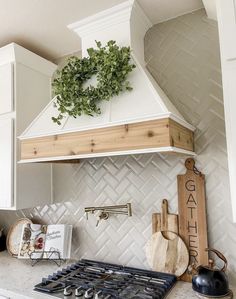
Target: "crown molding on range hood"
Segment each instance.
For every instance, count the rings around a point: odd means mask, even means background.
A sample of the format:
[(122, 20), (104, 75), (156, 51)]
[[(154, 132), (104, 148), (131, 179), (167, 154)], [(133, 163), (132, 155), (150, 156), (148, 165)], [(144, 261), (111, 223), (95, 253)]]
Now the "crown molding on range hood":
[(144, 37), (148, 29), (153, 26), (136, 1), (130, 0), (121, 4), (68, 26), (72, 30), (82, 38), (82, 55), (86, 57), (88, 48), (95, 46), (95, 40), (100, 41), (105, 44), (110, 40), (115, 40), (119, 46), (130, 46), (132, 50), (132, 59), (136, 66), (128, 79), (134, 89), (130, 92), (125, 92), (100, 105), (102, 114), (94, 117), (88, 116), (82, 116), (75, 119), (69, 116), (63, 119), (61, 125), (53, 124), (51, 117), (56, 116), (58, 112), (53, 99), (24, 132), (19, 138), (21, 145), (21, 163), (72, 160), (80, 158), (156, 152), (173, 152), (181, 154), (194, 155), (193, 144), (193, 132), (195, 128), (187, 122), (166, 96), (146, 68), (144, 58)]

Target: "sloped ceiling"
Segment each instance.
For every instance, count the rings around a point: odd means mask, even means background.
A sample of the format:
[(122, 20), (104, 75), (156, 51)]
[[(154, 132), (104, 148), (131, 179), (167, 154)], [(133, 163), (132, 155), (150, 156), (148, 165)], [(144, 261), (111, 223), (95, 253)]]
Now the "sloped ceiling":
[[(125, 1), (126, 0), (46, 0), (0, 0), (0, 47), (5, 45), (11, 42), (15, 42), (37, 53), (50, 60), (54, 60), (67, 54), (79, 51), (81, 47), (79, 38), (67, 28), (67, 25), (103, 10)], [(138, 0), (140, 4), (154, 24), (189, 12), (203, 7), (202, 0)]]

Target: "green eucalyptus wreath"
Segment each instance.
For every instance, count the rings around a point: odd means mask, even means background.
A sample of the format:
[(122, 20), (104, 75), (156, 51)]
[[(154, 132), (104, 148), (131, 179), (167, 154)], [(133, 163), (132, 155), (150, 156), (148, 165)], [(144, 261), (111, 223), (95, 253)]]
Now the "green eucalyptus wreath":
[[(130, 91), (132, 88), (127, 78), (128, 74), (136, 67), (131, 61), (131, 52), (130, 47), (120, 47), (116, 45), (116, 42), (111, 40), (103, 48), (100, 42), (96, 41), (97, 49), (91, 48), (87, 49), (88, 56), (81, 59), (77, 57), (70, 57), (66, 66), (62, 70), (57, 71), (57, 75), (52, 84), (54, 95), (56, 95), (56, 99), (55, 104), (59, 112), (59, 116), (51, 118), (53, 121), (60, 125), (63, 117), (67, 114), (75, 118), (83, 114), (93, 116), (102, 113), (98, 105), (102, 100), (110, 100), (113, 96), (117, 95), (121, 92), (126, 90)], [(97, 83), (95, 87), (91, 85), (87, 87), (84, 86), (85, 82), (94, 76), (96, 74)]]

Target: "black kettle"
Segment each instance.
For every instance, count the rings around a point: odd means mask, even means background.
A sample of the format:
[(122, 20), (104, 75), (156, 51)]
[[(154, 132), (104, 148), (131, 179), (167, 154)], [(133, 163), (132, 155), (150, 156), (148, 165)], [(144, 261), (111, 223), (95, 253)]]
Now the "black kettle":
[(0, 229), (0, 251), (4, 251), (6, 248), (6, 238), (4, 234), (3, 233), (3, 229)]
[(227, 261), (223, 254), (218, 251), (214, 249), (207, 248), (206, 251), (213, 252), (224, 262), (224, 266), (220, 269), (214, 268), (214, 261), (211, 259), (209, 259), (209, 266), (199, 266), (196, 270), (197, 274), (193, 276), (192, 283), (192, 287), (194, 291), (203, 296), (215, 297), (223, 297), (229, 295), (231, 291), (229, 289), (228, 279), (225, 272), (227, 268)]

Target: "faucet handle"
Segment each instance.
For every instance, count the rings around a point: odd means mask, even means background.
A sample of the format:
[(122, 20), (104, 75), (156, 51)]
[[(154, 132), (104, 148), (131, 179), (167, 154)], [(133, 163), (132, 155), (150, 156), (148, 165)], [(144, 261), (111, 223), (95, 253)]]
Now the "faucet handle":
[(96, 226), (97, 228), (99, 224), (101, 219), (98, 217), (97, 219)]
[(109, 212), (102, 211), (102, 213), (101, 211), (97, 218), (96, 228), (98, 226), (101, 220), (107, 220), (109, 217)]

